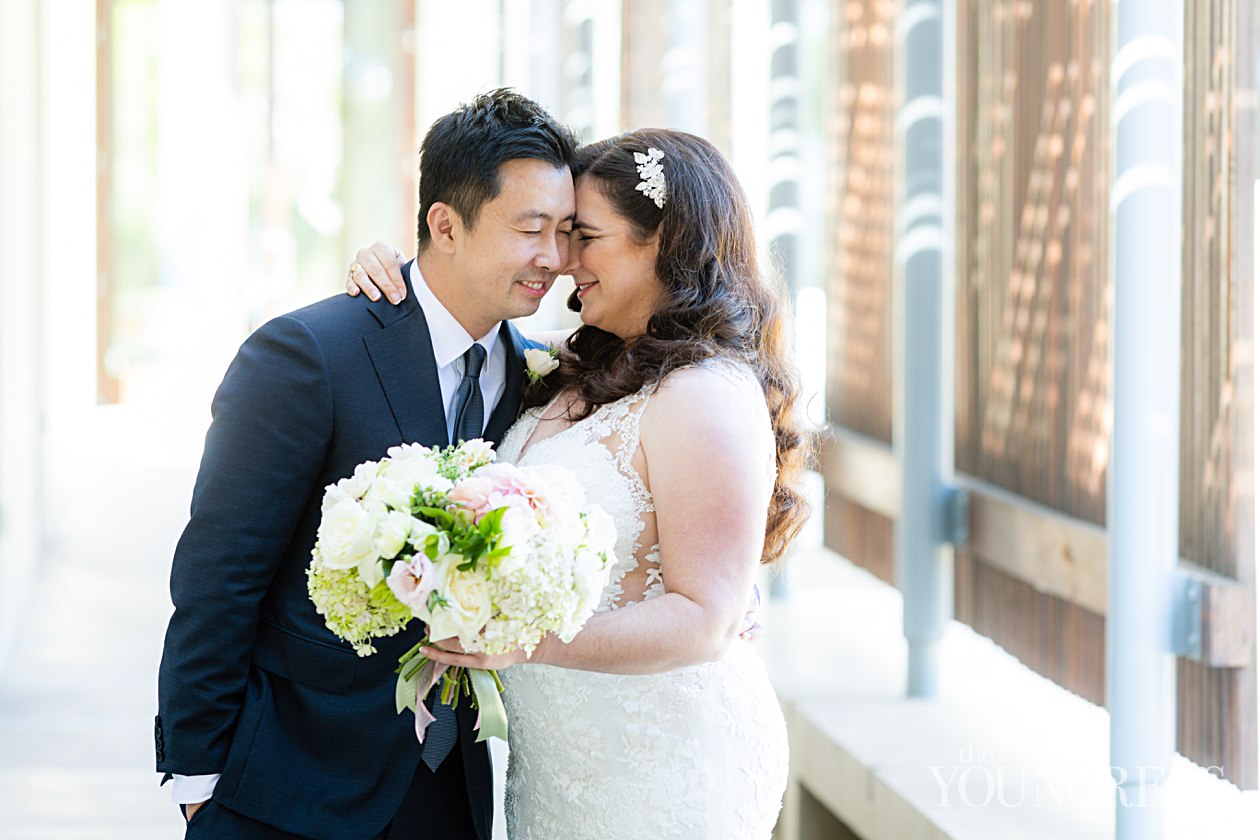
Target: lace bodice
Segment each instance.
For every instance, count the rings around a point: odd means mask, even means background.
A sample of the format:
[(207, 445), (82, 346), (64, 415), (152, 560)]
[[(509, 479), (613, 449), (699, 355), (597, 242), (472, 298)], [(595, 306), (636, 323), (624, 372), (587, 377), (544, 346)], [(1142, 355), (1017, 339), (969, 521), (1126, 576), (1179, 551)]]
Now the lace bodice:
[[(536, 462), (565, 466), (579, 476), (589, 500), (603, 508), (613, 518), (617, 534), (614, 567), (598, 608), (603, 611), (621, 606), (627, 600), (640, 600), (662, 592), (659, 567), (659, 546), (655, 541), (655, 511), (650, 491), (632, 461), (638, 448), (641, 416), (648, 403), (649, 395), (646, 390), (601, 407), (588, 417), (552, 435), (533, 442), (522, 455), (522, 450), (537, 429), (540, 418), (551, 406), (538, 407), (527, 412), (507, 434), (499, 448), (499, 458), (525, 465)], [(642, 576), (646, 586), (627, 596), (621, 584), (628, 574), (646, 564), (651, 565)], [(646, 547), (640, 544), (646, 530), (654, 541)]]
[[(528, 664), (502, 670), (509, 721), (510, 750), (505, 806), (511, 840), (683, 838), (690, 840), (769, 840), (786, 782), (787, 748), (785, 723), (759, 657), (750, 644), (737, 641), (719, 661), (652, 675), (623, 676)], [(640, 423), (653, 395), (650, 387), (598, 409), (583, 420), (531, 441), (550, 406), (528, 411), (501, 441), (499, 458), (524, 465), (542, 463), (564, 466), (573, 472), (591, 500), (613, 517), (617, 530), (614, 569), (598, 609), (627, 609), (664, 592), (653, 497), (640, 469), (646, 463), (640, 445)], [(723, 363), (723, 372), (751, 388), (750, 398), (760, 399), (760, 390), (748, 369)], [(774, 484), (773, 441), (766, 479)]]
[[(599, 407), (589, 416), (549, 436), (532, 441), (540, 421), (564, 395), (559, 395), (549, 404), (526, 411), (504, 438), (498, 450), (499, 458), (522, 465), (545, 463), (565, 466), (577, 475), (591, 501), (601, 506), (613, 519), (617, 529), (616, 560), (598, 609), (602, 612), (659, 595), (664, 591), (652, 493), (634, 463), (636, 454), (640, 452), (640, 423), (653, 391), (650, 385), (615, 402)], [(751, 369), (727, 360), (710, 360), (705, 367), (727, 378), (753, 400), (761, 400), (760, 388)], [(767, 483), (772, 489), (776, 475), (772, 433), (767, 425)]]

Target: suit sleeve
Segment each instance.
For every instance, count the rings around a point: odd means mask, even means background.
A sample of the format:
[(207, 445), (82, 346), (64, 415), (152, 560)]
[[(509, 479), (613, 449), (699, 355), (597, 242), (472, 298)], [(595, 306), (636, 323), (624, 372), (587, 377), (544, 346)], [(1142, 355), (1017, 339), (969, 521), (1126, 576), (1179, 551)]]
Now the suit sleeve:
[(287, 315), (269, 322), (253, 334), (239, 350), (214, 398), (210, 426), (192, 500), (190, 520), (177, 545), (171, 571), (171, 594), (175, 609), (169, 623), (159, 675), (159, 713), (156, 728), (158, 771), (186, 775), (219, 773), (225, 763), (249, 672), (260, 604), (289, 545), (322, 470), (333, 426), (331, 388), (323, 354), (309, 328)]

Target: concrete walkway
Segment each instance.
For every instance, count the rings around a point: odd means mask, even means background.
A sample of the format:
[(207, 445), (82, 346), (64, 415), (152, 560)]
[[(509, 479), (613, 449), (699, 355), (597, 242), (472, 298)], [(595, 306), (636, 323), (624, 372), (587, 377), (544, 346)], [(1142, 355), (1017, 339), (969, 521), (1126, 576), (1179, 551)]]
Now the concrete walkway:
[(156, 709), (156, 674), (169, 607), (167, 584), (171, 552), (186, 517), (204, 418), (165, 418), (124, 409), (95, 411), (92, 429), (57, 454), (65, 462), (47, 465), (47, 481), (74, 477), (53, 488), (48, 548), (17, 639), (0, 670), (0, 836), (9, 840), (140, 840), (181, 837), (183, 820), (154, 770), (153, 719)]
[[(168, 577), (174, 548), (185, 522), (209, 411), (181, 415), (160, 410), (119, 407), (94, 410), (89, 429), (53, 438), (74, 442), (52, 454), (62, 462), (48, 464), (45, 473), (50, 484), (49, 540), (36, 585), (14, 646), (0, 653), (0, 840), (166, 840), (183, 837), (183, 819), (154, 769), (153, 726), (157, 703), (156, 678), (169, 611)], [(492, 741), (500, 803), (506, 745)], [(496, 821), (496, 840), (505, 837), (501, 815)]]

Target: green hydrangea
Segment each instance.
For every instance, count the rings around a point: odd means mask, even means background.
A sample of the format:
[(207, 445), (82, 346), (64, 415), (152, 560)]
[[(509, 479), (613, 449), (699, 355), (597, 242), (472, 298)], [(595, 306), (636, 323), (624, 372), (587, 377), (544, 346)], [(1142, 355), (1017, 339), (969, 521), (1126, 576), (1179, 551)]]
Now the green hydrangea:
[(411, 610), (397, 600), (383, 581), (370, 589), (355, 568), (342, 570), (330, 569), (315, 560), (307, 569), (308, 594), (329, 630), (352, 645), (359, 656), (369, 656), (377, 651), (370, 641), (374, 638), (392, 636), (402, 630), (413, 617)]

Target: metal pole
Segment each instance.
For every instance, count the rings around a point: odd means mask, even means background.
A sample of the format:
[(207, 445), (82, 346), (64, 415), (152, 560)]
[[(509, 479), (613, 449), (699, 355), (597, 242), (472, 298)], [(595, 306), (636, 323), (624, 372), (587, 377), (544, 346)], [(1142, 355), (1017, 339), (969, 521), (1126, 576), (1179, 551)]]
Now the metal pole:
[(798, 0), (770, 0), (770, 14), (769, 153), (768, 182), (769, 189), (765, 233), (769, 248), (780, 266), (793, 298), (800, 287), (800, 238), (802, 227), (800, 194), (801, 156), (801, 115), (802, 101), (800, 7)]
[(902, 195), (898, 204), (894, 306), (896, 382), (893, 438), (901, 469), (902, 507), (895, 534), (898, 577), (904, 605), (903, 629), (908, 643), (908, 694), (917, 698), (935, 695), (938, 683), (938, 643), (951, 612), (952, 588), (951, 554), (945, 544), (950, 492), (945, 472), (945, 366), (954, 352), (946, 341), (946, 305), (944, 266), (944, 95), (944, 0), (904, 0), (897, 22), (897, 60), (902, 94), (895, 129), (900, 153)]
[(1178, 559), (1182, 197), (1183, 3), (1179, 0), (1117, 0), (1112, 65), (1112, 135), (1115, 158), (1111, 187), (1111, 215), (1114, 234), (1114, 300), (1112, 308), (1113, 382), (1113, 423), (1108, 481), (1109, 589), (1107, 632), (1107, 698), (1111, 721), (1110, 742), (1112, 771), (1117, 784), (1116, 840), (1156, 840), (1163, 835), (1158, 796), (1169, 769), (1174, 744), (1175, 700), (1173, 644), (1175, 567)]
[[(800, 0), (769, 0), (769, 80), (767, 101), (769, 129), (767, 148), (769, 152), (766, 183), (768, 190), (764, 231), (768, 248), (789, 289), (794, 304), (802, 284), (801, 236), (803, 227), (801, 200), (801, 117), (803, 81), (801, 77), (801, 17)], [(784, 563), (770, 581), (769, 595), (773, 599), (783, 599), (790, 596), (788, 563)]]

